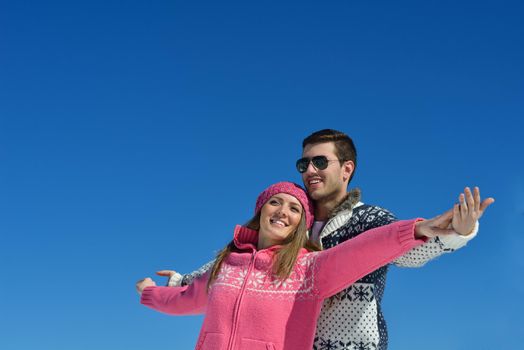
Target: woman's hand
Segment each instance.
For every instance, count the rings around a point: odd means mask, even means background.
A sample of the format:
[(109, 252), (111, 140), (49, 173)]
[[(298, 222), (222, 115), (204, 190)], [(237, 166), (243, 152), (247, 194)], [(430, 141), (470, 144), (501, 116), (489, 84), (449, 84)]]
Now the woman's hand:
[(415, 223), (415, 237), (418, 238), (426, 237), (430, 238), (441, 235), (451, 234), (455, 232), (450, 228), (449, 229), (453, 216), (453, 210), (451, 209), (443, 214), (428, 220), (419, 221)]
[(465, 187), (464, 192), (459, 195), (459, 204), (455, 204), (453, 208), (453, 212), (452, 227), (456, 233), (465, 236), (470, 234), (474, 230), (476, 222), (482, 216), (484, 212), (495, 200), (490, 197), (481, 202), (480, 191), (478, 187), (474, 187), (474, 192), (473, 195), (469, 187)]
[(147, 277), (147, 278), (141, 280), (136, 283), (136, 288), (138, 293), (141, 294), (146, 287), (155, 286), (156, 286), (156, 284), (151, 278)]
[(490, 197), (481, 202), (479, 187), (475, 187), (473, 195), (470, 189), (466, 187), (463, 193), (459, 194), (459, 204), (455, 204), (453, 208), (445, 213), (432, 219), (418, 222), (415, 225), (415, 237), (419, 238), (423, 237), (427, 237), (431, 238), (439, 235), (443, 235), (455, 233), (465, 236), (470, 234), (474, 230), (476, 222), (483, 215), (485, 211), (495, 200)]

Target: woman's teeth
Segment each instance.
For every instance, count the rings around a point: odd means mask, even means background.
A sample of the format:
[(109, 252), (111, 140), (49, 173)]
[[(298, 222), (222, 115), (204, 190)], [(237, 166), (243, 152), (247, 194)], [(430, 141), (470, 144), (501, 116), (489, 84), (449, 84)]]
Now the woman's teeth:
[(284, 222), (280, 220), (276, 219), (272, 219), (269, 221), (273, 224), (276, 224), (282, 227), (285, 227), (286, 226)]

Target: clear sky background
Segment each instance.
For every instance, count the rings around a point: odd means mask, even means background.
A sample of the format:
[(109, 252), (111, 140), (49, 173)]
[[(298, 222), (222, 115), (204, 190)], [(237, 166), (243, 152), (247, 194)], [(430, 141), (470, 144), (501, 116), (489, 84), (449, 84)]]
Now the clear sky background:
[(383, 305), (390, 332), (390, 349), (522, 349), (524, 280), (522, 252), (524, 243), (524, 144), (522, 137), (524, 109), (524, 4), (519, 1), (212, 1), (3, 1), (0, 5), (0, 287), (0, 348), (5, 350), (192, 349), (198, 334), (202, 317), (170, 317), (140, 306), (134, 283), (164, 267), (188, 272), (198, 267), (230, 240), (234, 225), (250, 218), (257, 194), (271, 183), (283, 180), (301, 181), (293, 165), (301, 152), (301, 140), (315, 130), (332, 127), (353, 136), (360, 156), (353, 185), (362, 188), (364, 202), (385, 207), (401, 218), (430, 217), (449, 209), (464, 186), (480, 185), (482, 195), (497, 198), (482, 220), (479, 236), (464, 249), (417, 269), (391, 268)]

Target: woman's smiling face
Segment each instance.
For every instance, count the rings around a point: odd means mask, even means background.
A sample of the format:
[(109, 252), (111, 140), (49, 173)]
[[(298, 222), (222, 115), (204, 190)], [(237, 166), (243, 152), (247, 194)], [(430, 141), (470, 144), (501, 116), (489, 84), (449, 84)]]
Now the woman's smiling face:
[(272, 196), (263, 206), (261, 210), (258, 248), (263, 249), (271, 246), (280, 244), (291, 234), (296, 231), (301, 219), (303, 212), (302, 206), (298, 199), (291, 195), (284, 193), (279, 193)]

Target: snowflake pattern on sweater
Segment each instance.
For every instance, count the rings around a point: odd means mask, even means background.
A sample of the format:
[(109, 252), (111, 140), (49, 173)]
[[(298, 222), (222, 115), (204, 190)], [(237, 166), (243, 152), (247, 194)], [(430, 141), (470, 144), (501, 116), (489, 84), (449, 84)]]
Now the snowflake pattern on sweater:
[[(388, 264), (365, 276), (344, 290), (324, 301), (320, 315), (318, 319), (313, 350), (387, 350), (388, 338), (386, 322), (381, 310), (381, 303), (385, 288)], [(397, 218), (390, 212), (380, 207), (360, 203), (360, 191), (353, 190), (348, 196), (333, 212), (333, 216), (324, 227), (320, 235), (322, 245), (324, 249), (331, 248), (368, 230), (395, 222)], [(419, 267), (431, 260), (445, 253), (449, 253), (463, 246), (476, 235), (478, 225), (468, 239), (461, 237), (444, 241), (436, 236), (393, 261), (394, 265), (401, 267)], [(181, 285), (189, 284), (197, 277), (203, 274), (213, 266), (214, 259), (194, 272), (184, 275), (181, 281)]]
[[(385, 288), (388, 266), (386, 265), (367, 275), (346, 289), (326, 300), (323, 305), (317, 324), (314, 346), (314, 350), (340, 350), (344, 349), (359, 350), (387, 350), (388, 334), (385, 320), (381, 310), (381, 303)], [(323, 248), (328, 249), (359, 235), (367, 230), (389, 224), (398, 220), (393, 214), (383, 208), (359, 203), (359, 205), (351, 210), (341, 211), (336, 217), (342, 218), (343, 223), (334, 229), (328, 223), (320, 235)], [(392, 263), (404, 267), (418, 267), (430, 260), (444, 253), (455, 250), (447, 247), (436, 237), (423, 245), (415, 248)]]
[[(246, 293), (255, 294), (261, 298), (273, 298), (294, 300), (309, 297), (315, 294), (313, 273), (307, 271), (316, 270), (314, 265), (316, 253), (309, 253), (298, 258), (295, 266), (288, 278), (281, 280), (275, 275), (271, 273), (272, 269), (270, 265), (270, 261), (257, 261), (255, 268), (257, 270), (248, 276), (246, 287)], [(215, 288), (223, 287), (237, 289), (241, 289), (247, 273), (247, 266), (237, 267), (225, 264), (221, 268), (220, 273), (213, 284)]]

